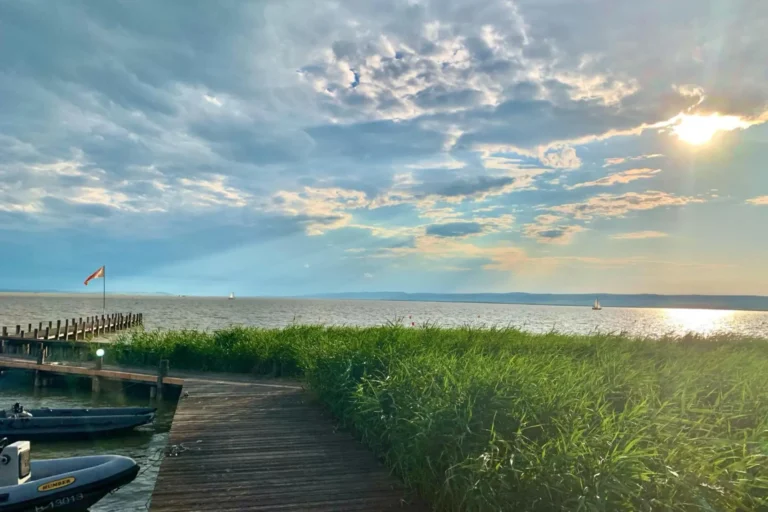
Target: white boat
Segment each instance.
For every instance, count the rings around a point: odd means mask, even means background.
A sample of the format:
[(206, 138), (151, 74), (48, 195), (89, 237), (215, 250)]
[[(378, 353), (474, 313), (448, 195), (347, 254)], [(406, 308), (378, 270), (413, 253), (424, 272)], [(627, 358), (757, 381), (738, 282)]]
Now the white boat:
[(20, 441), (6, 446), (3, 439), (0, 461), (0, 510), (12, 512), (37, 512), (51, 510), (73, 512), (85, 511), (107, 494), (132, 481), (137, 475), (139, 468), (135, 461), (127, 457), (114, 455), (86, 456), (46, 460), (30, 461), (30, 441)]
[(229, 300), (234, 300), (235, 298), (234, 292), (231, 292), (229, 296)]
[(596, 298), (594, 302), (594, 304), (592, 308), (594, 310), (601, 310), (602, 308), (601, 306), (598, 298)]

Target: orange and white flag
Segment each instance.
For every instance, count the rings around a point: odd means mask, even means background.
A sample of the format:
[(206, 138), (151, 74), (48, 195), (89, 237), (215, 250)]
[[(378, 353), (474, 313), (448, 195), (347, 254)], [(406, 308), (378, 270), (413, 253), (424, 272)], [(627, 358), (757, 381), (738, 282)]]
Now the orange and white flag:
[(105, 266), (103, 266), (100, 268), (92, 274), (85, 279), (84, 284), (87, 286), (89, 282), (93, 279), (102, 278), (104, 278), (105, 274)]

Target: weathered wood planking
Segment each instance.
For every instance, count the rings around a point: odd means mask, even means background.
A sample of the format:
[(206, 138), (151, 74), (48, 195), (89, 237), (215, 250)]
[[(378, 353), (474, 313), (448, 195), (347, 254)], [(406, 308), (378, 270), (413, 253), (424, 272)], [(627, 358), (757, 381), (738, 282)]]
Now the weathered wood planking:
[(154, 512), (235, 511), (350, 511), (425, 510), (424, 506), (409, 502), (401, 483), (391, 476), (369, 451), (346, 432), (336, 431), (330, 418), (300, 387), (235, 383), (210, 383), (187, 380), (174, 417), (169, 442), (171, 453), (163, 459), (149, 509)]

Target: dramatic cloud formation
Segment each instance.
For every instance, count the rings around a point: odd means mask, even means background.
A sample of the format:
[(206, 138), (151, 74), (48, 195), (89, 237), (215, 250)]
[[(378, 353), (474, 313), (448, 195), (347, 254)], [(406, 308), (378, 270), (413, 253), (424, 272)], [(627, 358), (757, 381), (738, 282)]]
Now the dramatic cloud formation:
[[(713, 266), (731, 259), (719, 247), (744, 255), (742, 271), (702, 284), (699, 274), (680, 272), (659, 284), (678, 290), (745, 292), (768, 284), (747, 276), (765, 275), (754, 263), (768, 247), (750, 236), (768, 222), (768, 210), (744, 206), (767, 204), (768, 176), (761, 171), (768, 124), (768, 50), (764, 44), (768, 7), (757, 1), (741, 10), (722, 0), (706, 3), (695, 0), (630, 2), (558, 0), (400, 0), (370, 2), (310, 0), (211, 3), (83, 0), (61, 3), (27, 0), (0, 3), (0, 138), (0, 241), (6, 249), (0, 276), (8, 288), (74, 289), (81, 280), (81, 268), (108, 262), (122, 291), (163, 291), (183, 293), (301, 294), (353, 286), (446, 290), (469, 286), (486, 289), (558, 290), (564, 266), (585, 268), (567, 286), (629, 290), (654, 283), (646, 266), (627, 259), (613, 239), (630, 240), (637, 257), (649, 262), (661, 244), (675, 243), (674, 258), (659, 260), (659, 276), (678, 263), (705, 257)], [(607, 274), (590, 273), (595, 261), (633, 269), (619, 285)], [(46, 240), (57, 251), (39, 253), (39, 240)], [(643, 241), (669, 231), (675, 238)], [(314, 271), (296, 275), (305, 263)]]

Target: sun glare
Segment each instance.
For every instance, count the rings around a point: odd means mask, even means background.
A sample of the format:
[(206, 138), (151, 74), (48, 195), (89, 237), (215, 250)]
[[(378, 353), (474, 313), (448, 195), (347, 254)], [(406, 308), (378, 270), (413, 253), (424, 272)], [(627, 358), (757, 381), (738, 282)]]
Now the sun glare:
[(709, 115), (682, 115), (678, 116), (678, 122), (673, 126), (672, 131), (680, 140), (693, 145), (703, 145), (710, 141), (717, 131), (731, 131), (737, 129), (745, 129), (751, 125), (737, 116), (722, 116), (718, 114), (711, 114)]
[(674, 331), (680, 334), (684, 334), (690, 332), (696, 332), (704, 334), (712, 334), (722, 331), (727, 331), (729, 327), (729, 323), (733, 321), (735, 315), (735, 311), (725, 310), (683, 309), (665, 309), (663, 311), (668, 323), (672, 326)]

